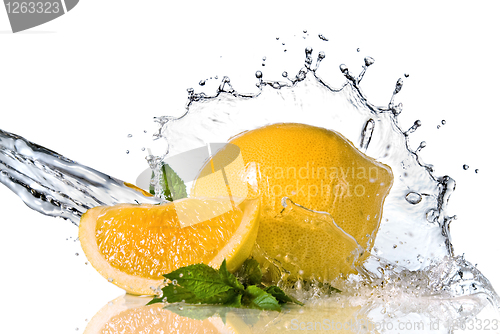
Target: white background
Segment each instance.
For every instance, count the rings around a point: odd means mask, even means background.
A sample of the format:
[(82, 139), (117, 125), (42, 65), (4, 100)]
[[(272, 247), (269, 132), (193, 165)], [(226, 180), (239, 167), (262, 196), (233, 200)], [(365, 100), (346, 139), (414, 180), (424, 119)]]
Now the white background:
[[(152, 117), (182, 113), (186, 99), (186, 88), (213, 93), (216, 82), (201, 88), (198, 81), (213, 76), (229, 76), (235, 88), (244, 92), (255, 91), (255, 70), (262, 70), (267, 79), (279, 79), (283, 69), (294, 75), (302, 66), (304, 46), (311, 45), (315, 51), (325, 50), (327, 56), (322, 65), (323, 76), (337, 87), (343, 80), (337, 65), (344, 63), (356, 74), (361, 68), (363, 56), (372, 56), (376, 61), (363, 80), (362, 89), (375, 105), (387, 105), (396, 81), (406, 73), (410, 75), (396, 101), (405, 105), (400, 121), (402, 129), (409, 128), (417, 118), (422, 120), (422, 126), (410, 139), (414, 150), (423, 139), (428, 144), (422, 153), (424, 162), (434, 164), (437, 175), (451, 175), (457, 182), (457, 188), (451, 199), (449, 213), (459, 216), (451, 228), (456, 254), (462, 253), (490, 279), (496, 289), (500, 289), (500, 271), (498, 267), (498, 189), (497, 128), (499, 120), (497, 98), (498, 81), (499, 31), (496, 2), (432, 1), (405, 2), (399, 1), (314, 1), (186, 2), (112, 0), (100, 1), (83, 0), (67, 15), (23, 33), (11, 34), (6, 12), (0, 8), (0, 129), (15, 133), (77, 161), (131, 183), (147, 165), (141, 147), (153, 146), (151, 136), (156, 127)], [(122, 294), (121, 290), (108, 283), (87, 264), (77, 241), (77, 228), (69, 222), (43, 216), (29, 209), (6, 187), (0, 185), (0, 249), (2, 298), (1, 327), (5, 333), (81, 333), (88, 319), (110, 300)], [(330, 42), (319, 41), (318, 33), (325, 35)], [(435, 128), (443, 119), (448, 123), (440, 129)], [(461, 168), (464, 162), (471, 166), (467, 172)], [(261, 66), (263, 56), (267, 56), (266, 67)]]

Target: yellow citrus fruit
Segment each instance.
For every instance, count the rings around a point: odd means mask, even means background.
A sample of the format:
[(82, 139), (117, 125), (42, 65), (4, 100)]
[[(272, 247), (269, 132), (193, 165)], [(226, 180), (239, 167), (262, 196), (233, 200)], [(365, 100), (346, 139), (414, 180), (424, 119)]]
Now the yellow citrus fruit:
[[(191, 195), (214, 197), (227, 194), (227, 185), (234, 196), (261, 196), (261, 215), (257, 243), (268, 257), (278, 260), (284, 268), (300, 274), (304, 277), (315, 277), (329, 280), (356, 271), (352, 269), (328, 270), (324, 268), (342, 268), (352, 257), (350, 253), (356, 246), (339, 245), (338, 233), (332, 233), (332, 227), (343, 233), (346, 238), (353, 237), (366, 252), (371, 249), (381, 219), (383, 203), (393, 183), (392, 171), (389, 167), (363, 154), (348, 140), (337, 132), (305, 124), (279, 123), (241, 133), (230, 140), (228, 145), (215, 154), (202, 170), (191, 191)], [(284, 197), (305, 208), (331, 215), (308, 219), (306, 214), (301, 217), (283, 212)], [(224, 172), (224, 181), (213, 182), (213, 171)], [(307, 223), (318, 219), (324, 222)]]
[(154, 294), (154, 290), (163, 282), (162, 275), (191, 264), (205, 263), (217, 269), (225, 258), (228, 270), (235, 271), (250, 254), (257, 235), (260, 204), (258, 200), (248, 199), (235, 206), (225, 199), (202, 199), (190, 198), (159, 205), (149, 205), (122, 204), (108, 207), (104, 206), (90, 209), (80, 218), (79, 237), (83, 249), (89, 261), (99, 273), (111, 282), (133, 294)]

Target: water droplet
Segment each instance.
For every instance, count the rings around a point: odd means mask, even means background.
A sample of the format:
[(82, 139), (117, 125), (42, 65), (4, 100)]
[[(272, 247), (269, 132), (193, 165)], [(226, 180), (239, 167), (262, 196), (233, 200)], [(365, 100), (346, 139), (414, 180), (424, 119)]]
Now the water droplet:
[(422, 141), (419, 146), (416, 150), (416, 152), (418, 152), (422, 150), (422, 149), (426, 147), (426, 145), (427, 145), (425, 141)]
[(177, 285), (177, 280), (175, 279), (171, 281), (173, 282), (172, 283), (174, 286)]
[(360, 147), (366, 150), (371, 140), (375, 125), (375, 123), (373, 119), (369, 119), (365, 124), (365, 125), (362, 131), (362, 135)]
[(321, 40), (326, 41), (328, 41), (328, 37), (327, 39), (323, 34), (319, 34), (318, 36)]
[(128, 134), (128, 138), (131, 138), (132, 136), (132, 134)]
[(475, 169), (475, 170), (476, 175), (479, 171), (479, 169)]
[(407, 134), (407, 135), (416, 131), (418, 127), (422, 126), (421, 125), (421, 121), (420, 120), (416, 120), (412, 126), (405, 134)]
[(393, 94), (398, 94), (401, 90), (403, 86), (403, 82), (402, 78), (399, 78), (396, 84), (395, 89)]
[(374, 64), (375, 60), (371, 57), (365, 57), (364, 60), (365, 64), (367, 67), (373, 64)]
[(147, 130), (144, 130), (144, 133), (147, 133)]
[(463, 167), (464, 170), (468, 170), (469, 168), (470, 167), (466, 164), (464, 164)]
[(260, 71), (256, 71), (255, 75), (257, 79), (258, 77), (259, 79), (262, 78), (262, 72)]
[(445, 119), (444, 121), (443, 119), (441, 122), (442, 125), (445, 125), (446, 123)]
[(405, 78), (408, 78), (409, 76), (408, 72), (407, 74), (406, 72), (404, 75)]
[(437, 219), (439, 215), (438, 211), (435, 209), (430, 209), (426, 214), (426, 218), (429, 223), (437, 223)]
[(85, 265), (88, 265), (88, 262), (85, 262)]
[(400, 114), (401, 114), (401, 113), (403, 109), (403, 105), (404, 104), (400, 103), (399, 104), (395, 106), (392, 110), (394, 115), (396, 116)]
[(280, 38), (281, 37), (276, 37), (276, 40), (279, 40)]
[(179, 276), (181, 279), (183, 277), (183, 273), (180, 273)]
[(109, 279), (108, 277), (108, 282), (112, 283), (114, 280), (114, 279), (110, 277)]
[(199, 84), (200, 86), (204, 86), (206, 84), (206, 80), (200, 80)]
[(307, 30), (303, 30), (303, 33), (307, 33)]
[(359, 52), (360, 52), (360, 48), (357, 48), (356, 51)]
[(302, 68), (298, 73), (296, 76), (297, 81), (301, 81), (305, 79), (306, 78), (307, 70), (308, 69)]
[(283, 77), (286, 78), (288, 77), (288, 74), (285, 70), (282, 74)]
[(395, 243), (393, 246), (394, 249), (398, 247)]
[(76, 256), (79, 256), (79, 253), (75, 253)]
[(126, 150), (126, 154), (129, 154), (130, 153), (129, 150)]
[(305, 62), (307, 68), (310, 68), (310, 66), (312, 63), (312, 59), (311, 55), (313, 50), (311, 47), (307, 47), (305, 50), (306, 55)]
[(266, 61), (266, 56), (264, 56), (263, 58), (262, 56), (262, 61)]
[(348, 72), (348, 69), (346, 65), (345, 64), (341, 64), (339, 67), (342, 73), (344, 73), (344, 74)]
[(141, 151), (145, 151), (145, 148), (143, 147), (142, 146)]
[(405, 197), (407, 202), (414, 205), (418, 204), (422, 200), (422, 196), (418, 193), (414, 192), (409, 192)]

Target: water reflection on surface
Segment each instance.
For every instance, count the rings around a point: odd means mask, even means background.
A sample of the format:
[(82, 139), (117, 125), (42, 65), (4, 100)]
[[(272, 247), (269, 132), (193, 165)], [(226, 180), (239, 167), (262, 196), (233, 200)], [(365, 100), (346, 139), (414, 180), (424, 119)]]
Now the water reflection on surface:
[(467, 297), (450, 299), (434, 299), (430, 298), (410, 299), (401, 298), (390, 303), (379, 302), (362, 303), (354, 298), (348, 302), (331, 298), (312, 300), (303, 307), (295, 305), (287, 305), (282, 312), (230, 308), (213, 305), (202, 305), (170, 304), (163, 308), (164, 304), (144, 305), (151, 299), (147, 297), (138, 297), (125, 294), (106, 304), (90, 321), (84, 333), (198, 333), (280, 333), (284, 332), (351, 333), (454, 333), (466, 332), (475, 333), (485, 330), (489, 333), (500, 333), (500, 318), (497, 313), (481, 294)]

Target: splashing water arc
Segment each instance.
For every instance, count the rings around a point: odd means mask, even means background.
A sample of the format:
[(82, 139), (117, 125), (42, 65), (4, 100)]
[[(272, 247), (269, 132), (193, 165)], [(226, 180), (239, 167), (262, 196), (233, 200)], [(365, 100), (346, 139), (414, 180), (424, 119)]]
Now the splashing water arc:
[[(379, 230), (369, 257), (360, 270), (370, 289), (363, 296), (381, 296), (387, 286), (414, 296), (452, 297), (484, 294), (498, 309), (498, 298), (488, 280), (472, 265), (463, 258), (454, 255), (448, 226), (453, 219), (447, 212), (447, 203), (455, 187), (455, 181), (449, 176), (435, 176), (431, 168), (420, 161), (418, 153), (422, 145), (415, 152), (409, 149), (408, 138), (421, 124), (417, 120), (409, 130), (400, 129), (397, 116), (402, 112), (402, 105), (393, 101), (403, 86), (403, 79), (397, 80), (392, 97), (387, 107), (377, 107), (368, 102), (359, 86), (368, 67), (374, 64), (374, 59), (367, 57), (360, 75), (353, 75), (345, 65), (339, 66), (347, 81), (338, 89), (331, 86), (315, 72), (326, 55), (321, 51), (314, 62), (311, 48), (307, 48), (304, 66), (293, 78), (284, 72), (282, 81), (266, 80), (260, 71), (256, 72), (258, 92), (254, 94), (243, 94), (236, 91), (226, 76), (214, 96), (210, 96), (190, 89), (186, 112), (180, 117), (163, 116), (156, 119), (160, 127), (154, 138), (166, 140), (168, 148), (163, 156), (147, 156), (148, 162), (157, 176), (162, 161), (172, 156), (213, 143), (225, 142), (239, 133), (275, 123), (302, 123), (334, 130), (340, 133), (366, 155), (392, 168), (394, 183), (385, 201)], [(77, 225), (82, 213), (95, 206), (137, 202), (155, 204), (163, 202), (162, 198), (149, 197), (131, 188), (129, 184), (82, 165), (16, 135), (0, 130), (0, 180), (31, 208), (43, 214), (69, 219)], [(152, 182), (157, 194), (162, 193), (158, 176)], [(361, 291), (356, 281), (344, 290)], [(374, 293), (373, 288), (383, 290)]]
[[(339, 89), (331, 87), (316, 75), (316, 70), (325, 55), (320, 52), (313, 68), (312, 49), (307, 48), (305, 65), (294, 78), (285, 77), (285, 81), (266, 81), (260, 71), (256, 73), (259, 90), (257, 94), (240, 94), (232, 87), (228, 78), (224, 78), (215, 96), (208, 96), (203, 93), (196, 94), (190, 89), (187, 112), (179, 118), (166, 116), (155, 119), (160, 125), (160, 131), (155, 136), (166, 139), (168, 146), (167, 157), (214, 142), (225, 141), (239, 133), (274, 123), (304, 123), (338, 131), (353, 143), (360, 151), (392, 168), (395, 180), (392, 190), (386, 199), (378, 237), (375, 241), (374, 255), (394, 264), (410, 270), (419, 270), (444, 257), (453, 255), (448, 229), (451, 218), (446, 215), (446, 204), (454, 186), (454, 181), (448, 177), (435, 177), (430, 168), (420, 163), (417, 153), (408, 149), (408, 134), (414, 130), (402, 131), (397, 124), (397, 116), (401, 111), (401, 105), (395, 106), (392, 98), (388, 108), (375, 107), (368, 102), (359, 88), (359, 84), (368, 66), (375, 62), (372, 58), (366, 57), (363, 72), (358, 76), (352, 75), (346, 67), (341, 64), (341, 69), (348, 81)], [(401, 90), (403, 84), (401, 78), (396, 85), (394, 96)]]
[(375, 63), (372, 57), (365, 57), (363, 69), (359, 75), (353, 75), (345, 65), (340, 65), (340, 69), (347, 80), (340, 88), (333, 88), (315, 72), (326, 55), (320, 51), (314, 63), (311, 48), (306, 48), (305, 66), (292, 78), (284, 71), (282, 81), (265, 80), (262, 71), (256, 71), (258, 92), (254, 94), (241, 94), (232, 87), (229, 78), (224, 77), (216, 93), (211, 96), (188, 89), (189, 98), (185, 113), (181, 117), (164, 116), (154, 119), (161, 126), (155, 137), (167, 141), (167, 151), (164, 157), (149, 157), (151, 169), (159, 168), (157, 163), (163, 159), (214, 142), (226, 141), (238, 134), (273, 123), (302, 123), (338, 131), (366, 155), (391, 167), (394, 175), (394, 184), (385, 201), (379, 230), (371, 251), (371, 255), (358, 270), (374, 286), (379, 286), (405, 278), (399, 288), (415, 296), (415, 292), (407, 289), (411, 286), (427, 286), (416, 295), (454, 296), (483, 294), (498, 309), (498, 297), (487, 279), (472, 265), (463, 258), (454, 255), (448, 226), (454, 218), (448, 215), (447, 206), (449, 199), (455, 188), (455, 182), (450, 176), (435, 176), (432, 167), (421, 162), (418, 153), (426, 144), (422, 144), (413, 152), (409, 147), (409, 136), (421, 126), (419, 119), (406, 131), (398, 126), (398, 116), (402, 111), (402, 103), (395, 104), (395, 98), (403, 86), (403, 79), (397, 80), (392, 97), (387, 107), (377, 107), (370, 103), (363, 94), (359, 85), (368, 67)]

